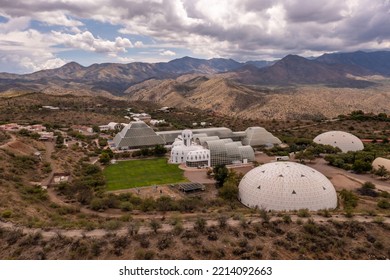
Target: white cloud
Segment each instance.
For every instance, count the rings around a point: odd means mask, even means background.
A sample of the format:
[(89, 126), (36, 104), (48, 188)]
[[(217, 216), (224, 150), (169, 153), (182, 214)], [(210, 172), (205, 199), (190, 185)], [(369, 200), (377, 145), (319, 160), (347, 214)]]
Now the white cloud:
[(8, 20), (8, 21), (4, 23), (0, 23), (0, 31), (1, 33), (6, 32), (22, 30), (26, 29), (29, 25), (30, 22), (30, 18), (28, 17), (19, 17), (17, 18), (12, 18)]
[(118, 56), (116, 57), (119, 62), (124, 63), (130, 63), (135, 61), (133, 58), (127, 57)]
[(55, 68), (63, 66), (67, 62), (64, 60), (56, 57), (51, 53), (46, 52), (42, 52), (28, 53), (19, 52), (17, 53), (3, 53), (0, 57), (0, 66), (1, 71), (10, 72), (19, 72), (23, 73), (28, 72), (38, 71), (38, 70)]
[[(21, 0), (19, 1), (3, 1), (0, 7), (0, 15), (10, 20), (6, 23), (0, 23), (0, 52), (24, 51), (27, 57), (31, 57), (27, 51), (33, 52), (38, 49), (55, 55), (62, 45), (70, 48), (106, 54), (124, 53), (130, 48), (140, 48), (147, 51), (151, 46), (140, 41), (133, 43), (123, 35), (114, 39), (107, 40), (96, 31), (92, 34), (84, 24), (84, 19), (91, 19), (102, 23), (119, 25), (117, 33), (143, 36), (145, 42), (156, 42), (152, 49), (160, 48), (165, 50), (151, 53), (152, 58), (166, 58), (176, 54), (166, 49), (171, 48), (188, 49), (196, 55), (204, 57), (228, 57), (243, 60), (281, 57), (289, 53), (301, 54), (340, 51), (352, 51), (360, 48), (375, 49), (389, 47), (390, 43), (390, 2), (386, 0), (375, 1), (369, 0), (351, 0), (345, 1), (331, 0), (323, 1), (301, 0), (233, 0), (229, 1), (209, 0), (70, 0), (63, 1), (47, 0)], [(56, 31), (36, 34), (29, 29), (30, 18), (44, 24), (46, 28), (54, 26)], [(140, 54), (139, 50), (132, 50)]]
[(176, 54), (176, 53), (170, 50), (164, 50), (159, 53), (159, 54), (163, 56), (175, 56)]
[(80, 33), (74, 34), (70, 34), (56, 31), (52, 31), (53, 38), (57, 45), (61, 45), (62, 44), (68, 47), (89, 51), (101, 53), (107, 53), (114, 52), (112, 53), (122, 52), (126, 52), (127, 47), (132, 49), (133, 45), (128, 38), (117, 37), (114, 41), (105, 40), (100, 38), (96, 38), (91, 32), (87, 31)]
[(142, 41), (136, 41), (134, 44), (134, 45), (136, 48), (140, 48), (144, 47), (144, 45)]

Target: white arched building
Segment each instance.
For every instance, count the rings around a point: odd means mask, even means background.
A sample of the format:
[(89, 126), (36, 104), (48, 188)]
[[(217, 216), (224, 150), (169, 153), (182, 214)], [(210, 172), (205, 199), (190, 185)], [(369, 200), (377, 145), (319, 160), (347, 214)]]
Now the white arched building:
[(382, 165), (386, 170), (390, 171), (390, 159), (382, 158), (383, 157), (379, 157), (377, 158), (373, 161), (372, 165), (375, 170), (378, 170)]
[(333, 185), (324, 175), (314, 169), (304, 165), (292, 162), (275, 162), (268, 163), (253, 169), (244, 176), (239, 185), (239, 199), (246, 207), (280, 211), (286, 211), (304, 209), (314, 210), (327, 209), (333, 209), (337, 207), (337, 195)]
[(191, 167), (206, 166), (210, 166), (210, 151), (202, 146), (193, 143), (192, 141), (193, 135), (191, 130), (183, 130), (181, 136), (173, 143), (171, 152), (170, 163), (178, 164), (182, 163), (186, 163), (187, 166)]

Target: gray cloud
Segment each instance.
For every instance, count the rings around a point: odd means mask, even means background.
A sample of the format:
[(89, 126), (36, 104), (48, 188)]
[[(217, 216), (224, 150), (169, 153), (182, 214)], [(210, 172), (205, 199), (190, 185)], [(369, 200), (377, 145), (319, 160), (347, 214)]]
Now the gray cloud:
[[(80, 1), (76, 0), (62, 1), (25, 0), (17, 1), (3, 0), (0, 9), (0, 13), (16, 21), (20, 17), (38, 20), (50, 25), (56, 24), (76, 27), (81, 25), (83, 19), (93, 19), (104, 22), (108, 22), (122, 26), (120, 30), (123, 34), (149, 36), (164, 48), (180, 48), (190, 50), (199, 56), (209, 56), (232, 57), (239, 60), (258, 59), (281, 56), (291, 53), (309, 55), (335, 51), (348, 51), (360, 49), (369, 49), (390, 48), (390, 4), (387, 0), (374, 1), (368, 0), (346, 1), (330, 0), (324, 1), (302, 0), (233, 0), (229, 1), (209, 0), (147, 0), (143, 1), (113, 0)], [(72, 42), (71, 46), (78, 46)]]

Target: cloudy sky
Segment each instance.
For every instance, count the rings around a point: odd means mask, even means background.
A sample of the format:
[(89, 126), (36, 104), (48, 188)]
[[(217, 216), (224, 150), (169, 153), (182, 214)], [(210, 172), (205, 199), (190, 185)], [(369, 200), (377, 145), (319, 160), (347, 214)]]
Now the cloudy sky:
[(111, 62), (126, 63), (137, 61), (153, 62), (170, 60), (188, 55), (200, 58), (222, 57), (235, 59), (239, 61), (271, 59), (280, 58), (290, 53), (305, 56), (315, 56), (326, 52), (385, 49), (390, 51), (390, 0), (326, 0), (322, 1), (306, 0), (125, 0), (0, 0), (0, 72), (26, 73), (42, 69), (59, 67), (68, 62), (75, 61), (85, 66), (95, 63)]

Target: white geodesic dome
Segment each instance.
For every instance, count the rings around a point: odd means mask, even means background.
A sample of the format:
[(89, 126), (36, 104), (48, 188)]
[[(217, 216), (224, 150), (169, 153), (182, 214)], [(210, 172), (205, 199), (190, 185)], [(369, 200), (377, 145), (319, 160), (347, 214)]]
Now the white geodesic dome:
[(244, 176), (239, 185), (239, 199), (246, 207), (278, 211), (306, 209), (312, 210), (329, 209), (333, 209), (337, 207), (337, 196), (333, 185), (323, 174), (307, 166), (292, 162), (273, 162), (255, 168), (250, 171)]
[(315, 137), (313, 141), (318, 144), (329, 145), (340, 148), (342, 152), (355, 151), (363, 150), (364, 146), (361, 140), (352, 134), (348, 133), (349, 132), (337, 131), (330, 131), (323, 133)]

